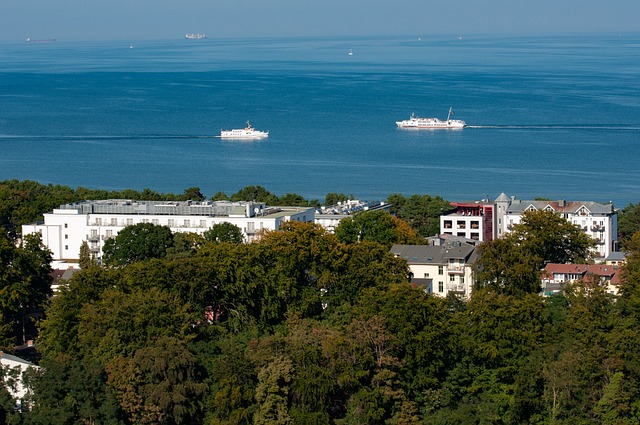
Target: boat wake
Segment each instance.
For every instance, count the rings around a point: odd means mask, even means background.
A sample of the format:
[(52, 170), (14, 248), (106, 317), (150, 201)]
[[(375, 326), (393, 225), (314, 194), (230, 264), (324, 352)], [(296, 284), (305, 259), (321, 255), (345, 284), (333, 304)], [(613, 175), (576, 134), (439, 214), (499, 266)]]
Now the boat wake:
[(511, 130), (511, 129), (540, 130), (605, 130), (640, 131), (640, 125), (618, 124), (604, 124), (600, 125), (596, 124), (584, 125), (567, 125), (559, 124), (557, 125), (467, 125), (465, 129), (500, 129)]
[(212, 138), (212, 135), (187, 135), (165, 134), (150, 134), (128, 135), (22, 135), (0, 134), (0, 140), (53, 140), (57, 141), (61, 140), (76, 141), (98, 141), (121, 140), (163, 140), (186, 139), (208, 139)]

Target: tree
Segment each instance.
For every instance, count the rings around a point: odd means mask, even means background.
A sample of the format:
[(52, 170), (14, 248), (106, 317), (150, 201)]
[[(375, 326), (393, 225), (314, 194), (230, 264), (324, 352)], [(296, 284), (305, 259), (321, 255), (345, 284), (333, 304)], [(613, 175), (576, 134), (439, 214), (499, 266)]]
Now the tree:
[(623, 249), (627, 249), (630, 241), (633, 235), (640, 230), (640, 203), (636, 204), (630, 204), (619, 212), (618, 225), (618, 237), (622, 244)]
[(210, 229), (203, 233), (203, 237), (208, 241), (216, 243), (225, 242), (237, 243), (241, 243), (245, 240), (242, 231), (235, 225), (228, 222), (221, 222), (213, 225)]
[(80, 248), (79, 257), (79, 265), (81, 269), (86, 269), (93, 265), (97, 264), (90, 252), (90, 249), (87, 241), (82, 241)]
[(353, 195), (348, 196), (342, 193), (339, 194), (334, 192), (329, 192), (325, 197), (325, 205), (328, 206), (334, 205), (338, 203), (339, 202), (345, 202), (345, 201), (353, 199)]
[(202, 201), (206, 198), (205, 197), (202, 193), (199, 187), (190, 187), (192, 188), (185, 189), (184, 193), (182, 196), (186, 202), (186, 200), (197, 201)]
[(508, 295), (521, 296), (531, 293), (538, 293), (540, 289), (540, 258), (520, 245), (516, 235), (508, 234), (503, 237), (492, 241), (485, 242), (478, 247), (478, 253), (479, 257), (474, 266), (476, 278), (475, 289), (488, 288)]
[(167, 249), (173, 246), (173, 235), (169, 227), (156, 225), (149, 223), (138, 223), (138, 224), (126, 227), (120, 231), (116, 237), (107, 240), (103, 248), (104, 257), (103, 258), (106, 264), (116, 266), (124, 266), (134, 262), (146, 260), (152, 258), (162, 258), (166, 256)]
[(336, 234), (340, 240), (345, 243), (352, 243), (364, 241), (370, 241), (379, 243), (386, 246), (390, 246), (395, 243), (409, 243), (415, 240), (415, 234), (400, 220), (392, 216), (386, 211), (366, 211), (358, 213), (353, 216), (341, 220), (336, 229)]
[(232, 201), (250, 201), (263, 202), (269, 205), (273, 205), (277, 204), (278, 200), (277, 196), (274, 195), (261, 186), (247, 186), (231, 196), (230, 199)]
[(200, 404), (198, 400), (206, 392), (206, 385), (201, 382), (194, 355), (188, 351), (183, 342), (170, 337), (161, 337), (150, 345), (139, 349), (130, 357), (115, 357), (107, 366), (108, 379), (107, 384), (113, 389), (122, 409), (127, 415), (131, 423), (142, 424), (172, 424), (195, 423), (200, 414)]
[(278, 203), (282, 205), (291, 206), (302, 206), (304, 207), (309, 206), (309, 202), (306, 199), (299, 195), (294, 193), (287, 193), (279, 198)]
[(258, 404), (258, 409), (254, 416), (254, 425), (288, 425), (293, 423), (289, 414), (287, 398), (289, 391), (289, 384), (291, 380), (291, 374), (293, 370), (292, 363), (288, 358), (282, 356), (275, 359), (269, 364), (259, 371), (255, 397)]
[(539, 211), (528, 211), (524, 213), (520, 224), (516, 226), (513, 232), (514, 236), (522, 248), (541, 259), (540, 269), (547, 263), (566, 263), (582, 261), (589, 257), (591, 249), (595, 246), (595, 242), (589, 236), (582, 232), (578, 226), (571, 223), (564, 218), (550, 211), (543, 210)]
[(426, 237), (435, 235), (439, 233), (440, 216), (446, 212), (452, 209), (451, 203), (438, 196), (434, 197), (427, 195), (413, 195), (407, 198), (399, 194), (393, 194), (388, 197), (387, 202), (392, 205), (396, 216), (405, 221), (421, 236)]
[[(5, 347), (13, 345), (13, 341), (26, 339), (24, 332), (26, 324), (26, 315), (30, 310), (42, 308), (51, 295), (51, 253), (43, 247), (38, 234), (26, 235), (22, 247), (16, 247), (12, 241), (5, 232), (0, 230), (0, 305), (2, 316), (0, 326), (0, 346)], [(13, 329), (16, 324), (22, 329)]]
[(229, 200), (229, 198), (224, 192), (218, 191), (220, 192), (215, 193), (211, 198), (212, 201), (224, 201)]

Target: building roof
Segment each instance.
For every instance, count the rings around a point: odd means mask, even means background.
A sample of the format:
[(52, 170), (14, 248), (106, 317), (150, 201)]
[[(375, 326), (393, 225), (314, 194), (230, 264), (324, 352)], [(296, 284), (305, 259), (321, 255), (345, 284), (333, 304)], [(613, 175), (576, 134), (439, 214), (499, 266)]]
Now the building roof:
[(471, 260), (476, 258), (472, 256), (476, 247), (458, 242), (453, 242), (442, 245), (403, 245), (397, 244), (392, 246), (391, 251), (393, 254), (406, 259), (409, 264), (420, 264), (424, 265), (431, 264), (444, 264), (448, 263), (450, 259), (463, 259), (467, 263), (471, 263)]
[(507, 202), (511, 199), (503, 192), (501, 192), (501, 194), (496, 198), (494, 202)]
[(552, 278), (554, 274), (579, 275), (582, 281), (587, 275), (594, 275), (608, 279), (611, 284), (615, 285), (620, 284), (620, 268), (616, 266), (604, 264), (569, 264), (547, 263), (543, 272), (543, 277)]
[(610, 252), (606, 259), (606, 261), (626, 261), (626, 259), (629, 255), (629, 253), (625, 252), (613, 251), (611, 252)]
[(9, 354), (5, 353), (2, 351), (0, 351), (0, 362), (5, 360), (8, 361), (21, 364), (28, 366), (35, 366), (30, 362), (19, 357)]
[(552, 210), (559, 213), (568, 213), (575, 214), (579, 212), (581, 208), (585, 208), (590, 214), (611, 214), (615, 211), (612, 203), (604, 204), (591, 201), (566, 201), (562, 200), (554, 201), (536, 201), (512, 199), (507, 209), (507, 214), (520, 214), (529, 209), (534, 208), (537, 210)]

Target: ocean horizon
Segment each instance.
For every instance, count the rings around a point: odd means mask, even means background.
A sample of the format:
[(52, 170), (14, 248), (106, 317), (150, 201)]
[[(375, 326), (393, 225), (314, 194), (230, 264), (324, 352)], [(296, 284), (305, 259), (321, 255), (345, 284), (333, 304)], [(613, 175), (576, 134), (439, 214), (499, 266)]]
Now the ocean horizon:
[[(476, 36), (312, 37), (300, 38), (102, 41), (35, 43), (0, 43), (0, 109), (0, 179), (17, 179), (109, 190), (131, 189), (178, 193), (197, 185), (208, 198), (220, 190), (230, 195), (248, 185), (260, 185), (278, 196), (294, 192), (308, 199), (322, 199), (329, 192), (352, 194), (359, 199), (382, 200), (391, 194), (427, 194), (455, 201), (498, 197), (501, 192), (523, 199), (541, 198), (610, 202), (621, 208), (640, 199), (640, 34), (602, 34), (594, 35), (504, 36)], [(461, 130), (402, 130), (394, 123), (415, 116), (446, 118), (449, 108), (469, 126)], [(268, 139), (245, 141), (217, 139), (221, 129), (243, 128), (247, 120), (258, 130), (270, 131)]]

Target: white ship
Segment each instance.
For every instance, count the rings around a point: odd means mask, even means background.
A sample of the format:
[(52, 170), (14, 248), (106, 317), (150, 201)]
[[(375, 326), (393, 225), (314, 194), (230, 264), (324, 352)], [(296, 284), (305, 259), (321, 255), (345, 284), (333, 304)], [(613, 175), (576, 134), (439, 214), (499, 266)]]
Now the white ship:
[(192, 33), (190, 34), (186, 34), (185, 37), (187, 39), (205, 39), (208, 37), (204, 34), (196, 33)]
[(397, 126), (401, 128), (418, 129), (436, 129), (440, 128), (447, 129), (460, 129), (466, 126), (465, 121), (459, 120), (454, 120), (450, 118), (453, 113), (452, 109), (450, 107), (447, 119), (444, 121), (437, 118), (421, 118), (415, 117), (413, 112), (409, 120), (405, 120), (396, 122)]
[(269, 133), (268, 131), (259, 131), (251, 127), (250, 123), (251, 122), (247, 121), (247, 125), (244, 129), (222, 130), (219, 137), (224, 138), (247, 139), (255, 139), (264, 138), (268, 137)]

